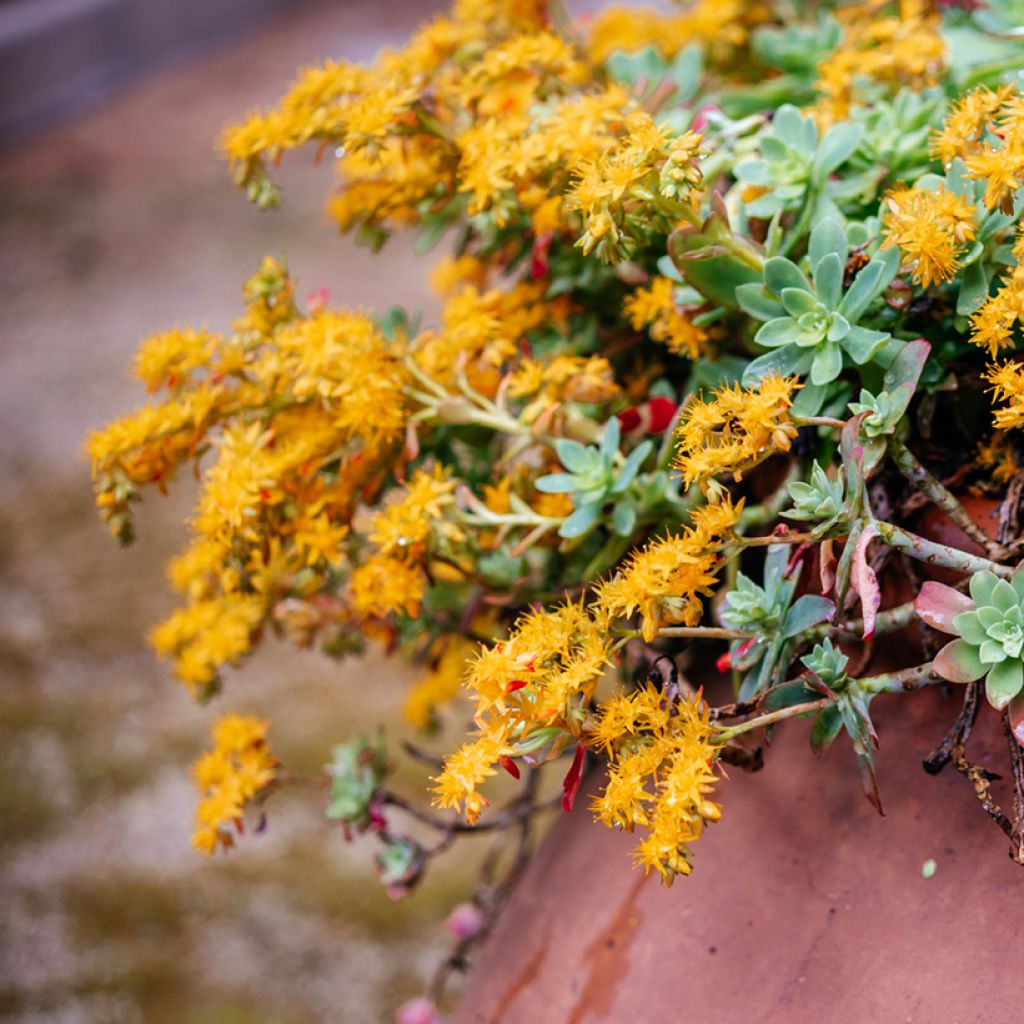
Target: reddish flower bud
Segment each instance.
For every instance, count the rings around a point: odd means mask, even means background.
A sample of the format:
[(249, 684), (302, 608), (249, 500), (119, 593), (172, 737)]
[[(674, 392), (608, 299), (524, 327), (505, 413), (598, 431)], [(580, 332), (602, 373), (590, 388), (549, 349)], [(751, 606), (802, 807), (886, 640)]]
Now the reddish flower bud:
[(444, 1024), (433, 1001), (422, 997), (405, 1002), (396, 1012), (395, 1017), (396, 1024)]
[(522, 776), (518, 766), (512, 758), (506, 755), (502, 755), (498, 760), (504, 770), (514, 778), (518, 780)]
[(484, 924), (484, 916), (482, 912), (474, 903), (462, 903), (454, 908), (446, 920), (444, 926), (448, 933), (458, 940), (470, 939), (479, 934)]
[(647, 407), (649, 415), (648, 433), (663, 433), (671, 424), (678, 409), (678, 404), (663, 396), (656, 396), (648, 402)]
[(618, 418), (622, 431), (627, 432), (633, 431), (640, 426), (641, 419), (639, 410), (635, 406), (631, 406), (618, 414)]
[(727, 651), (716, 660), (716, 670), (721, 673), (729, 671), (732, 669), (731, 653)]

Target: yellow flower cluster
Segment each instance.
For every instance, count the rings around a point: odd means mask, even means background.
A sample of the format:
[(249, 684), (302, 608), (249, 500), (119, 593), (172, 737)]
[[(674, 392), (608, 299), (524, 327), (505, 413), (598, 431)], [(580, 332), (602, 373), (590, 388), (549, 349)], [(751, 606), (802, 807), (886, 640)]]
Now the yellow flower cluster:
[(213, 854), (218, 848), (229, 849), (235, 844), (232, 829), (241, 832), (245, 805), (266, 790), (275, 780), (277, 762), (266, 746), (268, 723), (250, 716), (232, 714), (220, 718), (213, 730), (214, 747), (196, 761), (193, 770), (195, 782), (201, 796), (196, 812), (196, 828), (192, 838), (193, 847), (208, 855)]
[(671, 352), (686, 355), (694, 361), (705, 353), (709, 338), (707, 332), (693, 323), (691, 319), (676, 306), (674, 297), (675, 285), (669, 278), (659, 276), (654, 278), (648, 285), (637, 289), (626, 299), (623, 308), (624, 315), (636, 330), (646, 329), (654, 340), (664, 343)]
[(468, 283), (446, 299), (439, 328), (423, 331), (415, 340), (413, 356), (420, 369), (436, 383), (453, 390), (461, 373), (474, 389), (490, 397), (496, 392), (502, 376), (502, 369), (517, 353), (527, 333), (543, 325), (559, 330), (564, 330), (568, 309), (565, 298), (544, 300), (545, 286), (539, 282), (520, 282), (505, 290), (497, 288), (484, 289)]
[(130, 507), (145, 484), (163, 485), (181, 464), (211, 454), (192, 524), (196, 536), (190, 549), (171, 568), (171, 581), (188, 602), (153, 632), (152, 642), (160, 654), (173, 658), (176, 675), (203, 696), (216, 686), (220, 667), (245, 656), (263, 622), (280, 600), (294, 595), (307, 599), (326, 586), (345, 558), (344, 544), (358, 497), (391, 462), (403, 438), (409, 410), (405, 394), (404, 341), (390, 342), (368, 316), (318, 307), (303, 316), (292, 301), (294, 288), (283, 267), (269, 260), (246, 285), (247, 307), (228, 337), (181, 329), (146, 340), (136, 365), (150, 390), (165, 388), (168, 397), (93, 434), (88, 442), (99, 506), (117, 536), (131, 537)]
[(374, 550), (367, 560), (353, 570), (350, 582), (353, 606), (360, 616), (366, 618), (382, 618), (399, 611), (416, 618), (428, 580), (423, 568), (430, 538), (446, 537), (450, 540), (462, 539), (457, 527), (443, 519), (445, 510), (453, 504), (456, 482), (447, 476), (443, 468), (435, 463), (432, 470), (417, 470), (398, 498), (386, 504), (371, 518), (369, 538)]
[(577, 242), (585, 254), (594, 251), (611, 262), (619, 261), (655, 228), (666, 232), (681, 215), (681, 208), (691, 201), (702, 181), (702, 174), (697, 164), (703, 136), (691, 131), (676, 136), (668, 124), (658, 125), (647, 111), (636, 111), (626, 118), (624, 135), (617, 145), (599, 158), (580, 163), (575, 170), (575, 181), (569, 194), (569, 205), (583, 215), (584, 232)]
[(707, 798), (717, 780), (715, 765), (718, 748), (712, 742), (713, 733), (708, 710), (699, 695), (671, 700), (650, 684), (629, 694), (620, 694), (601, 707), (591, 742), (608, 752), (610, 763), (606, 787), (593, 799), (592, 808), (602, 824), (632, 832), (639, 826), (647, 831), (634, 854), (636, 861), (648, 871), (655, 868), (669, 887), (676, 876), (691, 873), (689, 844), (701, 837), (705, 823), (720, 820), (721, 807)]
[(997, 400), (1009, 402), (1006, 407), (995, 410), (994, 421), (997, 428), (1008, 429), (1024, 425), (1024, 363), (1012, 361), (1008, 361), (1002, 364), (993, 364), (985, 374), (985, 378), (993, 385), (992, 389)]
[(580, 735), (587, 708), (609, 661), (608, 628), (581, 603), (569, 602), (555, 609), (532, 612), (520, 618), (506, 640), (481, 649), (467, 670), (465, 682), (474, 703), (478, 736), (447, 757), (443, 771), (435, 780), (435, 804), (447, 808), (463, 808), (466, 820), (475, 823), (487, 801), (478, 790), (484, 781), (495, 773), (495, 765), (543, 746)]
[(673, 625), (693, 626), (700, 622), (703, 612), (703, 597), (709, 596), (717, 583), (716, 573), (723, 563), (716, 550), (739, 520), (743, 505), (742, 501), (734, 505), (726, 498), (716, 504), (709, 504), (691, 513), (691, 525), (676, 536), (670, 535), (634, 552), (623, 567), (599, 587), (597, 607), (607, 618), (628, 618), (640, 611), (643, 638), (649, 642), (655, 639), (660, 628)]
[[(978, 445), (977, 460), (979, 465), (986, 469), (990, 470), (991, 479), (997, 483), (1006, 485), (1010, 483), (1022, 470), (1012, 446), (1005, 437), (998, 439), (994, 438), (988, 442)], [(1024, 400), (1024, 388), (1020, 388), (1021, 396)], [(1019, 383), (1024, 384), (1024, 380)]]
[(723, 59), (747, 41), (749, 26), (759, 21), (765, 5), (737, 0), (697, 0), (682, 11), (662, 11), (649, 7), (631, 7), (613, 6), (602, 9), (586, 27), (588, 53), (595, 62), (603, 62), (615, 51), (628, 53), (653, 45), (666, 59), (673, 57), (686, 46), (696, 43), (711, 47)]
[(904, 86), (918, 90), (938, 84), (945, 65), (946, 44), (941, 33), (941, 18), (925, 0), (867, 0), (839, 7), (835, 12), (843, 26), (843, 36), (839, 48), (820, 64), (818, 87), (822, 94), (818, 104), (819, 115), (829, 124), (847, 118), (855, 102), (861, 97), (859, 87), (863, 81), (882, 83), (894, 93)]
[(725, 386), (714, 393), (710, 401), (694, 396), (685, 408), (677, 432), (679, 445), (675, 465), (682, 473), (687, 487), (698, 481), (703, 485), (714, 475), (730, 473), (738, 480), (744, 472), (777, 450), (788, 451), (797, 431), (789, 416), (793, 395), (800, 386), (798, 378), (764, 377), (757, 387)]
[(903, 269), (911, 272), (915, 281), (927, 289), (934, 284), (950, 281), (957, 273), (967, 245), (976, 235), (975, 206), (940, 184), (934, 191), (926, 188), (899, 188), (891, 191), (885, 196), (883, 221), (886, 237), (881, 246), (883, 250), (900, 247)]

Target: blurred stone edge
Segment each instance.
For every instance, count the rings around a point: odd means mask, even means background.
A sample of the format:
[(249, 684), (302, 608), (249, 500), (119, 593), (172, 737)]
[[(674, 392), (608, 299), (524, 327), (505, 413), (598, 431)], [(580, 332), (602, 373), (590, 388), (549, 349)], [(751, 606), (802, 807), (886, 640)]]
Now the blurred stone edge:
[(295, 0), (0, 0), (0, 148), (8, 147), (89, 108), (126, 87), (150, 69), (187, 58), (191, 53), (227, 40), (270, 15), (303, 6)]

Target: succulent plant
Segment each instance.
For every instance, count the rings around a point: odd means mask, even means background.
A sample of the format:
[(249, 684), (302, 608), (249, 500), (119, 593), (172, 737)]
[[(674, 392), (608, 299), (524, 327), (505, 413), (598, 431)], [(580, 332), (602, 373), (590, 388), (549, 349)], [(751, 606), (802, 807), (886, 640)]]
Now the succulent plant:
[(1024, 687), (1024, 567), (1020, 567), (1009, 582), (986, 570), (973, 574), (969, 585), (970, 597), (944, 584), (930, 581), (924, 584), (915, 602), (916, 612), (929, 626), (958, 637), (943, 648), (934, 659), (934, 672), (952, 682), (968, 683), (984, 677), (987, 700), (997, 711), (1005, 708)]
[(797, 481), (789, 484), (788, 490), (795, 506), (783, 513), (786, 518), (801, 521), (821, 520), (811, 532), (815, 537), (822, 536), (847, 514), (844, 479), (841, 475), (834, 480), (829, 478), (819, 463), (815, 461), (812, 466), (810, 482)]
[(325, 812), (328, 819), (339, 821), (359, 829), (365, 828), (372, 822), (374, 811), (374, 800), (381, 786), (386, 770), (385, 755), (381, 744), (372, 742), (364, 736), (345, 744), (335, 746), (332, 753), (332, 762), (326, 769), (330, 782), (329, 794), (330, 800)]
[[(616, 466), (620, 437), (619, 419), (613, 417), (606, 426), (599, 446), (587, 446), (570, 439), (558, 439), (555, 444), (556, 451), (567, 472), (554, 473), (540, 477), (535, 483), (537, 490), (547, 493), (566, 493), (572, 496), (575, 511), (566, 520), (559, 532), (561, 536), (569, 538), (581, 536), (593, 526), (605, 504), (624, 492), (633, 481), (641, 465), (654, 446), (646, 439), (627, 456), (620, 466)], [(629, 524), (630, 529), (622, 532), (631, 532), (634, 521)]]
[(820, 388), (834, 380), (843, 370), (844, 358), (859, 366), (874, 360), (890, 340), (891, 334), (862, 326), (859, 322), (895, 275), (899, 260), (891, 251), (870, 260), (858, 273), (848, 289), (844, 290), (844, 273), (850, 250), (845, 230), (836, 220), (825, 218), (816, 225), (809, 243), (810, 282), (796, 264), (779, 255), (765, 262), (763, 286), (756, 283), (739, 286), (736, 295), (745, 311), (763, 322), (754, 341), (770, 351), (750, 362), (744, 374), (744, 383), (749, 385), (770, 374), (808, 374), (811, 385)]
[(842, 651), (833, 645), (831, 640), (826, 637), (823, 641), (815, 645), (811, 652), (800, 659), (803, 665), (829, 687), (834, 690), (839, 689), (846, 680), (846, 669), (849, 659)]

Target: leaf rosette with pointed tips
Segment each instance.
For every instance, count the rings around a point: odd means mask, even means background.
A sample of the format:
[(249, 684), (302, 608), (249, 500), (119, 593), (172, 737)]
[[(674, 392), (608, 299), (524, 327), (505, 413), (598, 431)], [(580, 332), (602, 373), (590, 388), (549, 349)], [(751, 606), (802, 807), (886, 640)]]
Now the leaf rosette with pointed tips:
[(933, 628), (958, 637), (943, 648), (934, 659), (935, 673), (952, 682), (967, 683), (984, 678), (987, 699), (994, 708), (1002, 711), (1024, 688), (1024, 566), (1020, 566), (1008, 582), (989, 570), (975, 573), (969, 583), (970, 597), (942, 583), (926, 581), (915, 601), (915, 608), (919, 616)]

